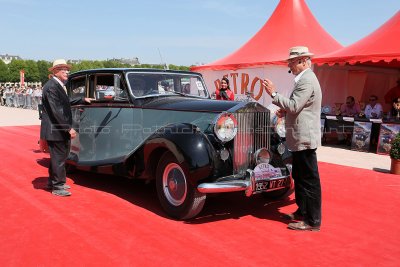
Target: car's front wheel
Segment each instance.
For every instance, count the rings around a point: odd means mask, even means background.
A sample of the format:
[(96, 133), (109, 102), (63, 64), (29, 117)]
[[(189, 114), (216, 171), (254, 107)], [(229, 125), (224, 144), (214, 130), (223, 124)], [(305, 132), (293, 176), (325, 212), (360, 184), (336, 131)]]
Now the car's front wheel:
[(158, 197), (163, 208), (167, 214), (174, 218), (183, 220), (191, 218), (197, 215), (202, 209), (205, 203), (206, 195), (198, 191), (196, 187), (192, 185), (188, 179), (188, 173), (183, 166), (182, 167), (171, 152), (165, 152), (158, 163), (156, 174), (156, 184)]

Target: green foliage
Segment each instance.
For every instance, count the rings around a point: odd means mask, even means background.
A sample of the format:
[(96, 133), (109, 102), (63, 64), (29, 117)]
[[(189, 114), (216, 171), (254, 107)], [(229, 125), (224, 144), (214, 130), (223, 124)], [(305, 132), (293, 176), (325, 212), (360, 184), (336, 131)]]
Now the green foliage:
[(37, 62), (37, 66), (39, 74), (39, 79), (38, 81), (42, 82), (43, 85), (46, 81), (47, 81), (49, 77), (49, 73), (48, 69), (50, 68), (52, 64), (50, 62), (42, 60), (40, 60)]
[(391, 158), (394, 159), (400, 160), (400, 131), (396, 136), (394, 140), (393, 140), (391, 144), (390, 155)]
[(23, 60), (13, 60), (8, 64), (9, 74), (8, 81), (11, 82), (19, 82), (20, 80), (20, 70), (25, 70), (26, 66), (25, 61)]
[[(0, 82), (19, 82), (20, 76), (20, 70), (25, 70), (25, 78), (26, 82), (40, 82), (44, 83), (48, 80), (50, 72), (47, 69), (51, 67), (52, 63), (47, 61), (41, 60), (37, 61), (29, 60), (13, 60), (10, 64), (6, 64), (0, 60)], [(159, 64), (143, 64), (132, 66), (128, 64), (122, 63), (116, 60), (94, 61), (84, 60), (79, 63), (75, 64), (71, 64), (72, 66), (71, 72), (75, 72), (83, 70), (99, 68), (143, 68), (164, 69), (166, 66)], [(171, 70), (182, 70), (187, 71), (191, 68), (186, 66), (181, 66), (170, 64), (167, 67)]]
[(0, 61), (0, 81), (8, 81), (8, 75), (9, 77), (8, 69), (7, 65), (1, 60)]
[(32, 60), (26, 60), (25, 63), (25, 70), (24, 68), (25, 74), (25, 81), (28, 82), (34, 82), (38, 81), (40, 77), (38, 67), (36, 62)]

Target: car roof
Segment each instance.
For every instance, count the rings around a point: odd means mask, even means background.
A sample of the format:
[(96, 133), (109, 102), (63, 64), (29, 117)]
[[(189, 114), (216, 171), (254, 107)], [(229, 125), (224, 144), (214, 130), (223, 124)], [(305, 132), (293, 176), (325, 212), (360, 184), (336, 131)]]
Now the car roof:
[(91, 69), (78, 71), (70, 74), (70, 76), (74, 76), (82, 74), (99, 73), (118, 73), (125, 72), (123, 73), (130, 72), (140, 72), (147, 73), (145, 72), (158, 73), (166, 73), (164, 74), (170, 73), (193, 74), (202, 76), (201, 75), (200, 73), (188, 71), (174, 70), (153, 69), (149, 68), (100, 68), (98, 69)]

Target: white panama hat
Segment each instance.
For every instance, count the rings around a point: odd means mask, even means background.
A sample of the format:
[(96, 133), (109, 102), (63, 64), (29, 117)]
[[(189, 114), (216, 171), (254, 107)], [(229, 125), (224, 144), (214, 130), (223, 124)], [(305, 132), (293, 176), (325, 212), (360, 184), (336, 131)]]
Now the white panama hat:
[(55, 61), (54, 59), (53, 66), (47, 70), (52, 71), (56, 69), (63, 68), (68, 68), (69, 70), (73, 67), (71, 65), (67, 64), (66, 60), (64, 59), (56, 59)]
[(312, 53), (310, 53), (308, 47), (302, 46), (297, 46), (289, 49), (289, 58), (286, 60), (288, 60), (299, 57), (312, 57), (315, 55)]

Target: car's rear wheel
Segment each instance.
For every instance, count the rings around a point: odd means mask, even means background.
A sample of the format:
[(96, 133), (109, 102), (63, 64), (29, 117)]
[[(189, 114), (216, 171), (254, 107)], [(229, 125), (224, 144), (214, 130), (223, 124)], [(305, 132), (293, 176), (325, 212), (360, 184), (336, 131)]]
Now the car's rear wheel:
[(188, 173), (185, 169), (170, 152), (165, 152), (158, 163), (156, 174), (156, 184), (158, 197), (163, 208), (170, 217), (183, 220), (191, 218), (197, 215), (202, 209), (205, 203), (206, 195), (199, 192), (195, 186), (188, 180)]

